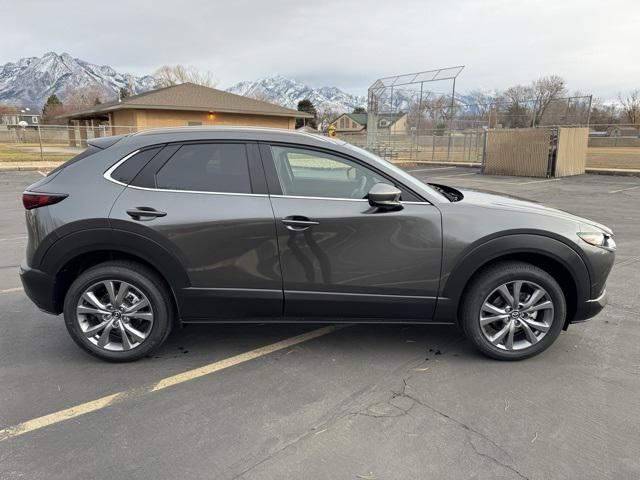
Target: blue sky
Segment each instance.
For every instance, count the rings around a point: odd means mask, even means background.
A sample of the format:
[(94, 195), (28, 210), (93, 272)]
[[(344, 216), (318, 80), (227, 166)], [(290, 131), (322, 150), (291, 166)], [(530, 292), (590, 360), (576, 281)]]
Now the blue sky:
[(640, 86), (640, 1), (543, 0), (537, 1), (501, 0), (343, 1), (327, 0), (312, 2), (296, 0), (249, 1), (245, 0), (141, 1), (67, 0), (63, 2), (26, 0), (1, 2), (4, 46), (0, 51), (0, 64), (27, 56), (39, 56), (48, 51), (65, 52), (93, 63), (106, 64), (125, 72), (147, 75), (163, 64), (183, 63), (212, 71), (224, 88), (238, 81), (279, 74), (293, 77), (315, 86), (334, 85), (361, 95), (377, 77), (454, 65), (467, 65), (459, 80), (460, 90), (504, 88), (517, 83), (526, 83), (542, 75), (557, 74), (565, 78), (571, 91), (578, 90), (607, 99)]

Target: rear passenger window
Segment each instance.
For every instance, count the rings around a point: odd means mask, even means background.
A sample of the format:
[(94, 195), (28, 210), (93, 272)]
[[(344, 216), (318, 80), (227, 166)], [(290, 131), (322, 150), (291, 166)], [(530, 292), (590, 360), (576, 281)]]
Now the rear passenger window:
[(112, 172), (111, 177), (115, 180), (127, 184), (131, 183), (134, 178), (138, 173), (161, 149), (161, 147), (155, 147), (157, 148), (152, 148), (141, 151), (128, 159)]
[(193, 144), (191, 145), (183, 145), (156, 174), (156, 184), (157, 188), (165, 189), (216, 192), (241, 193), (252, 193), (246, 148), (244, 144)]

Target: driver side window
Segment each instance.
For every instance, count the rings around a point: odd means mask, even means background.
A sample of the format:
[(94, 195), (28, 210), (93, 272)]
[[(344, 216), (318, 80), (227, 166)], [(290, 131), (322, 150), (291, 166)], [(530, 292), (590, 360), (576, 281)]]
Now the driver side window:
[(372, 186), (378, 183), (387, 182), (383, 177), (364, 167), (352, 161), (333, 155), (315, 151), (291, 147), (271, 146), (272, 155), (284, 196), (295, 196), (358, 199), (364, 199)]

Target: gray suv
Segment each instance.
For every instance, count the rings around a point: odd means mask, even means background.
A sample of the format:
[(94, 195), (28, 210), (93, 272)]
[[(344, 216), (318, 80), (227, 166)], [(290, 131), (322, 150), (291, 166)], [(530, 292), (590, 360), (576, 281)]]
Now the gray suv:
[(524, 359), (545, 350), (569, 324), (595, 316), (606, 303), (605, 283), (614, 261), (615, 244), (610, 229), (593, 221), (517, 199), (422, 182), (364, 150), (338, 140), (287, 131), (252, 128), (174, 128), (92, 140), (88, 149), (27, 189), (23, 195), (28, 233), (27, 255), (20, 272), (25, 291), (38, 307), (55, 315), (64, 312), (65, 323), (76, 344), (106, 361), (130, 361), (149, 354), (167, 338), (174, 322), (309, 322), (457, 324), (482, 353), (500, 360)]

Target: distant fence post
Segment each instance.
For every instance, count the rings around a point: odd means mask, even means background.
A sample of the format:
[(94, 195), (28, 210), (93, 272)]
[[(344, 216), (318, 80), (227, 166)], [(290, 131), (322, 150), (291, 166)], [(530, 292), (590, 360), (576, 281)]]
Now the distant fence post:
[(40, 156), (41, 161), (43, 161), (44, 160), (43, 153), (42, 139), (40, 123), (39, 125), (38, 123), (37, 128), (39, 140)]

